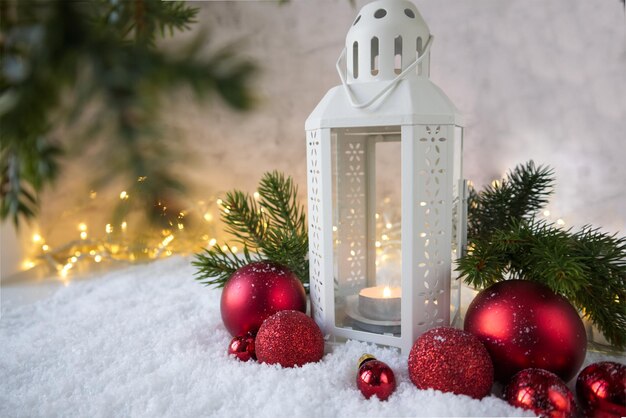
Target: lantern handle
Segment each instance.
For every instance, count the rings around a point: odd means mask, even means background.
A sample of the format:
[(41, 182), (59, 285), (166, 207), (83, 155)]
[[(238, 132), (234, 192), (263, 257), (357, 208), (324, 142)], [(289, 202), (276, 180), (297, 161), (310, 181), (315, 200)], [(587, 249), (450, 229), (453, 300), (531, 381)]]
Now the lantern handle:
[(344, 47), (337, 61), (336, 66), (338, 73), (351, 105), (355, 108), (361, 109), (368, 107), (381, 97), (390, 91), (403, 79), (405, 75), (412, 71), (422, 61), (429, 51), (429, 50), (434, 39), (433, 35), (430, 35), (422, 53), (418, 58), (399, 74), (386, 86), (376, 94), (368, 101), (359, 103), (354, 96), (349, 86), (346, 81), (340, 66), (340, 62), (345, 56), (346, 52), (346, 48)]

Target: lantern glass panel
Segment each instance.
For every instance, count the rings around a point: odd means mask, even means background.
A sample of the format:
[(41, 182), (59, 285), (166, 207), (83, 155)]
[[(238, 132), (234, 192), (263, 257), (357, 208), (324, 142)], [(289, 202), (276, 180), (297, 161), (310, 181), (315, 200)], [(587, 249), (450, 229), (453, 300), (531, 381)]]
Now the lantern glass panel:
[(331, 134), (332, 166), (334, 291), (335, 323), (336, 327), (360, 330), (381, 334), (399, 335), (401, 319), (401, 200), (401, 130), (399, 126), (332, 129)]

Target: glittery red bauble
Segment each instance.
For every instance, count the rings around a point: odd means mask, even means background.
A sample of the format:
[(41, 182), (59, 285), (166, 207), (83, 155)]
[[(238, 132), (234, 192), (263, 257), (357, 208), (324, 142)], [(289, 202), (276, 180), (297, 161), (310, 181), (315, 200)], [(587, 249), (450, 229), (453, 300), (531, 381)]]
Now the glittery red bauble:
[(521, 408), (530, 410), (544, 418), (568, 418), (573, 417), (576, 411), (576, 406), (573, 394), (559, 377), (554, 374), (542, 369), (526, 369), (516, 374), (512, 379), (505, 389), (504, 394), (505, 399), (512, 405)]
[(225, 286), (221, 298), (221, 316), (228, 331), (234, 336), (243, 335), (249, 332), (255, 333), (266, 318), (281, 310), (298, 310), (306, 313), (306, 294), (303, 286), (294, 273), (284, 266), (269, 262), (254, 262), (239, 269), (230, 277)]
[(487, 350), (479, 340), (471, 334), (454, 328), (438, 327), (428, 331), (418, 338), (411, 349), (408, 361), (409, 375), (412, 382), (420, 389), (432, 388), (440, 391), (466, 395), (479, 399), (489, 394), (493, 381), (493, 366)]
[(585, 412), (585, 416), (597, 418), (613, 418), (626, 416), (626, 366), (622, 364), (614, 362), (601, 362), (589, 365), (579, 374), (576, 384), (576, 390), (579, 401)]
[(492, 358), (496, 379), (505, 382), (516, 373), (526, 368), (540, 368), (553, 372), (566, 381), (575, 376), (585, 358), (587, 341), (585, 328), (577, 312), (567, 300), (542, 284), (521, 280), (510, 280), (497, 283), (479, 293), (469, 306), (465, 319), (464, 329), (475, 335), (484, 343)]
[(319, 361), (323, 357), (324, 351), (324, 339), (321, 331), (313, 319), (300, 311), (279, 311), (267, 319), (262, 325), (258, 332), (256, 339), (256, 352), (259, 362), (271, 364), (279, 364), (284, 367), (302, 366), (306, 363)]
[(357, 386), (366, 399), (368, 399), (373, 396), (377, 396), (381, 401), (385, 401), (396, 389), (396, 383), (395, 376), (391, 368), (385, 363), (373, 358), (369, 358), (362, 362), (357, 372), (356, 381)]
[(249, 333), (245, 335), (239, 336), (234, 337), (231, 341), (228, 348), (228, 354), (234, 356), (241, 361), (247, 361), (250, 359), (256, 360), (255, 345), (255, 337)]

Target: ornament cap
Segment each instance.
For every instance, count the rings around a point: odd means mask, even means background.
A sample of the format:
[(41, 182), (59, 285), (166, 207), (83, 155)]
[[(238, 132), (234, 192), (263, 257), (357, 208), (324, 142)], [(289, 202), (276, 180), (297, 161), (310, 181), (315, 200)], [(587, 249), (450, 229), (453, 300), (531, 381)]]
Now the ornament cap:
[(369, 361), (376, 360), (376, 357), (370, 354), (366, 353), (361, 356), (358, 361), (357, 369), (359, 368), (365, 363)]

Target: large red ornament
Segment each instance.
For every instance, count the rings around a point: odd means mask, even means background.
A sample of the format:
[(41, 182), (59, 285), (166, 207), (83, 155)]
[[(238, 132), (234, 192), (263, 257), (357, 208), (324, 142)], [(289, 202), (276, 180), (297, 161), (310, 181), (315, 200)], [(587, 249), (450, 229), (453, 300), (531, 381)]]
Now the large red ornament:
[(270, 364), (279, 364), (284, 367), (301, 366), (310, 362), (318, 362), (324, 355), (324, 339), (321, 331), (315, 322), (307, 315), (299, 311), (280, 311), (268, 318), (261, 326), (256, 337), (256, 352), (258, 361)]
[(466, 395), (479, 399), (489, 394), (493, 383), (493, 366), (487, 351), (481, 342), (473, 335), (462, 330), (444, 327), (438, 327), (428, 331), (418, 338), (411, 349), (408, 361), (409, 375), (412, 382), (420, 389), (432, 388), (440, 391)]
[(552, 292), (548, 287), (535, 282), (520, 280), (510, 280), (497, 283), (479, 293), (469, 306), (465, 319), (464, 329), (475, 335), (484, 343), (492, 358), (497, 380), (505, 382), (516, 373), (526, 368), (540, 368), (553, 372), (567, 382), (576, 374), (585, 358), (587, 341), (584, 325), (577, 312), (566, 299)]
[(228, 354), (233, 355), (238, 359), (245, 362), (251, 359), (256, 360), (255, 345), (255, 337), (250, 334), (246, 334), (246, 335), (234, 337), (231, 341), (228, 348)]
[(544, 418), (569, 418), (573, 417), (576, 411), (576, 406), (573, 394), (561, 379), (554, 374), (542, 369), (526, 369), (516, 374), (505, 389), (504, 394), (505, 398), (511, 405), (525, 409), (530, 410)]
[(225, 286), (221, 298), (221, 316), (228, 331), (234, 336), (243, 335), (250, 332), (255, 333), (266, 318), (281, 310), (297, 310), (306, 313), (306, 294), (303, 286), (294, 273), (284, 266), (269, 262), (254, 262), (239, 269), (230, 277)]
[(614, 362), (601, 362), (589, 365), (579, 374), (576, 384), (576, 390), (579, 401), (585, 412), (585, 416), (597, 418), (614, 418), (626, 416), (626, 366), (622, 364)]
[(356, 378), (356, 383), (358, 388), (367, 400), (373, 396), (377, 396), (381, 401), (385, 401), (396, 389), (396, 383), (395, 376), (392, 369), (386, 364), (378, 360), (373, 355), (365, 354), (359, 360), (359, 366)]

